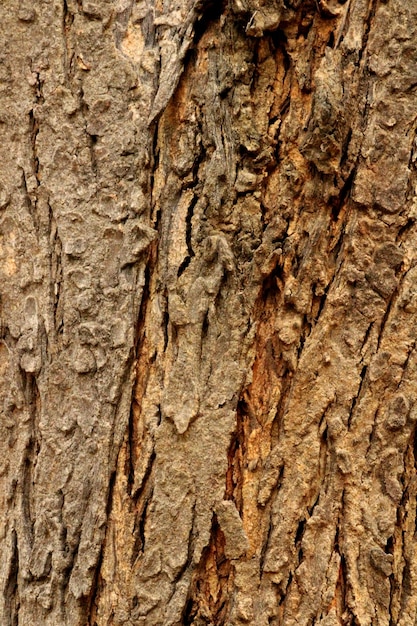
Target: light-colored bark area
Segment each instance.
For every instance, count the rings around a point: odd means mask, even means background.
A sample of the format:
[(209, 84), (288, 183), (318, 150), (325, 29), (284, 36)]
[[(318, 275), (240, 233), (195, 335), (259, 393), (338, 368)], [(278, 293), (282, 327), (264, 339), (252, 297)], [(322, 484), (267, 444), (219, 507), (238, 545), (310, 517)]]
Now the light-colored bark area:
[(230, 0), (222, 3), (114, 0), (6, 0), (0, 7), (2, 47), (0, 101), (1, 412), (0, 429), (0, 622), (6, 626), (204, 626), (297, 626), (408, 626), (416, 622), (417, 598), (415, 423), (417, 419), (416, 159), (417, 5), (393, 0)]

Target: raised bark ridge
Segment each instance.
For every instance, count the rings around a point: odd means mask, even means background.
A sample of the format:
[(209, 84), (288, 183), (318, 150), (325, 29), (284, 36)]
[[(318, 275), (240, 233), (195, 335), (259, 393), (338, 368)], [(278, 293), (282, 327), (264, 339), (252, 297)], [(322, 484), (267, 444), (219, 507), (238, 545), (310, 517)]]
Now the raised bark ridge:
[(416, 603), (415, 506), (415, 247), (415, 169), (417, 9), (412, 2), (360, 0), (282, 1), (235, 0), (221, 5), (82, 0), (29, 3), (7, 1), (0, 9), (5, 54), (2, 64), (1, 280), (1, 383), (4, 402), (1, 424), (2, 569), (1, 620), (3, 624), (90, 625), (268, 624), (383, 625), (413, 623)]

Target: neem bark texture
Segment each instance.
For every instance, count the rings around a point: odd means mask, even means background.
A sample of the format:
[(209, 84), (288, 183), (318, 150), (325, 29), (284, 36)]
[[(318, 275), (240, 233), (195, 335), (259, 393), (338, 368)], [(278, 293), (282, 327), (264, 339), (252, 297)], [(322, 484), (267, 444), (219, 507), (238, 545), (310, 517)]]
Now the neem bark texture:
[(0, 133), (1, 413), (0, 428), (0, 623), (5, 626), (269, 626), (408, 626), (416, 620), (417, 596), (415, 423), (417, 419), (417, 201), (416, 197), (417, 3), (394, 0), (227, 0), (223, 2), (104, 0), (4, 0), (0, 7)]

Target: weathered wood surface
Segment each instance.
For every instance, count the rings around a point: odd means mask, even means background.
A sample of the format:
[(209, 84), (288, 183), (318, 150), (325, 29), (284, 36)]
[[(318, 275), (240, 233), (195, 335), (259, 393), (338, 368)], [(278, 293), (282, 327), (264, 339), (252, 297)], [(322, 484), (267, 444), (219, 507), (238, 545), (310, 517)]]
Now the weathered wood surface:
[(126, 0), (4, 0), (0, 6), (0, 156), (1, 387), (0, 456), (0, 623), (5, 626), (310, 625), (408, 626), (416, 622), (417, 598), (415, 424), (417, 417), (417, 267), (416, 132), (417, 118), (417, 3), (397, 0), (248, 0), (159, 2)]

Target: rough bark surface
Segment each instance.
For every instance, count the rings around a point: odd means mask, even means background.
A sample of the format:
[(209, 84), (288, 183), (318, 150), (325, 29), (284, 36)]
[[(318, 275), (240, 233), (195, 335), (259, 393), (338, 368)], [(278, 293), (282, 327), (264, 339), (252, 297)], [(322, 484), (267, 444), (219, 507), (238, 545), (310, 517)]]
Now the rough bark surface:
[(175, 626), (184, 625), (387, 626), (415, 624), (417, 607), (416, 479), (417, 361), (417, 173), (417, 3), (397, 0), (176, 0), (4, 0), (0, 7), (0, 157), (1, 388), (0, 455), (0, 623), (5, 626)]

